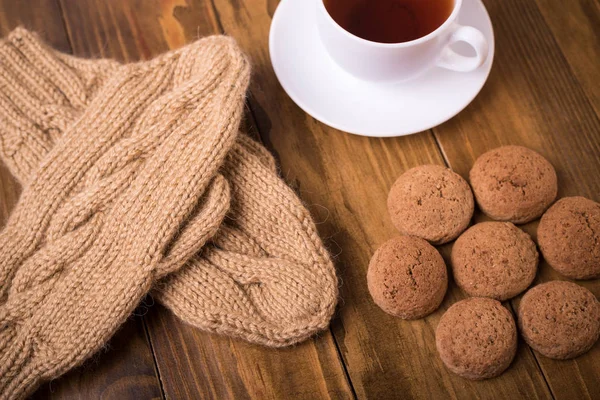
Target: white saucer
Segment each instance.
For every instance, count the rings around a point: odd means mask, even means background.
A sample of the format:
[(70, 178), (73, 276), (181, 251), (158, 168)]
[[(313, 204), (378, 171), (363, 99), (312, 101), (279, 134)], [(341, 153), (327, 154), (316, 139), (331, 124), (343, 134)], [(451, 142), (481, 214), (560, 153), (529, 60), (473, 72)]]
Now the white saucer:
[(343, 70), (330, 58), (319, 37), (316, 24), (315, 2), (320, 0), (281, 0), (271, 23), (269, 43), (271, 60), (276, 75), (283, 88), (296, 104), (316, 119), (334, 128), (359, 135), (379, 137), (402, 136), (426, 130), (445, 122), (465, 108), (481, 90), (490, 72), (494, 54), (494, 37), (491, 21), (481, 0), (464, 0), (458, 19), (459, 24), (475, 26), (487, 37), (490, 52), (484, 65), (474, 72), (466, 73), (455, 72), (435, 67), (413, 81), (394, 85), (374, 84), (357, 79)]

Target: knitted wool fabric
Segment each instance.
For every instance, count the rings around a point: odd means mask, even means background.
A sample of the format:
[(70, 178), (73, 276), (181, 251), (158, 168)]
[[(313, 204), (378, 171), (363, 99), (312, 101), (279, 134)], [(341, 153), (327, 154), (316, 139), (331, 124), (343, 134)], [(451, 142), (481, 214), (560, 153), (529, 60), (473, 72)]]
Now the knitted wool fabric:
[(0, 154), (12, 173), (23, 183), (27, 181), (33, 168), (38, 167), (42, 157), (46, 155), (53, 146), (54, 142), (81, 113), (104, 83), (116, 70), (119, 66), (117, 62), (110, 60), (88, 60), (80, 59), (49, 49), (31, 33), (21, 28), (17, 28), (0, 45)]
[(274, 347), (281, 347), (302, 341), (328, 326), (337, 301), (337, 279), (334, 268), (322, 244), (310, 215), (295, 194), (277, 175), (274, 161), (265, 148), (240, 134), (237, 143), (228, 155), (223, 172), (231, 187), (231, 209), (213, 241), (213, 246), (207, 246), (199, 256), (192, 258), (184, 268), (160, 281), (152, 294), (183, 320), (205, 330), (242, 338), (248, 341)]
[[(272, 346), (288, 345), (302, 340), (327, 326), (333, 312), (337, 298), (337, 280), (332, 264), (319, 239), (309, 214), (299, 200), (277, 175), (274, 161), (265, 148), (241, 135), (239, 143), (227, 159), (223, 171), (233, 189), (233, 206), (215, 243), (220, 245), (221, 253), (212, 248), (191, 259), (185, 267), (159, 283), (153, 295), (185, 321), (206, 330), (237, 336), (249, 341)], [(49, 57), (56, 56), (66, 60), (80, 75), (83, 68), (89, 82), (99, 82), (105, 75), (106, 66), (112, 68), (110, 60), (81, 60), (50, 51), (42, 47)], [(45, 154), (38, 152), (27, 156), (27, 164), (35, 166)], [(19, 171), (25, 169), (18, 166), (10, 169), (22, 183), (27, 184), (27, 175)], [(285, 232), (286, 238), (263, 234), (269, 232)], [(251, 270), (256, 276), (247, 282), (247, 275)], [(264, 221), (267, 215), (273, 215), (270, 221)], [(36, 42), (30, 33), (28, 41)], [(0, 148), (0, 157), (5, 157)], [(221, 258), (214, 254), (225, 254)]]
[[(249, 75), (248, 64), (232, 40), (222, 37), (208, 38), (150, 61), (116, 68), (98, 87), (94, 97), (89, 99), (85, 84), (75, 72), (65, 79), (67, 69), (51, 60), (26, 70), (30, 49), (23, 31), (16, 31), (1, 45), (3, 79), (19, 89), (6, 96), (6, 82), (2, 87), (2, 151), (17, 169), (30, 176), (19, 201), (0, 235), (0, 391), (2, 398), (23, 398), (44, 379), (54, 378), (85, 359), (100, 348), (128, 316), (156, 280), (179, 267), (213, 235), (229, 205), (229, 185), (217, 172), (235, 141)], [(19, 160), (44, 151), (51, 141), (39, 142), (28, 135), (27, 117), (43, 132), (62, 127), (65, 132), (36, 168), (25, 162), (27, 168), (21, 170)], [(48, 115), (68, 117), (67, 111), (26, 115), (41, 96), (49, 104), (84, 109), (67, 128), (54, 123)]]

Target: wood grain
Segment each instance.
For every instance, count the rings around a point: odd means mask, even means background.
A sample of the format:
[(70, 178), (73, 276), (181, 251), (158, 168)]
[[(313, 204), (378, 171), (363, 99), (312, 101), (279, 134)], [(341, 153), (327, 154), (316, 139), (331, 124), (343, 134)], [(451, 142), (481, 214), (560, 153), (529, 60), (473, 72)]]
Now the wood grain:
[[(486, 4), (495, 28), (497, 52), (490, 79), (476, 100), (463, 113), (433, 130), (452, 168), (466, 177), (476, 157), (485, 151), (504, 144), (518, 144), (532, 148), (548, 158), (557, 170), (559, 182), (559, 196), (582, 195), (599, 202), (600, 196), (600, 123), (586, 91), (583, 87), (590, 88), (584, 74), (579, 81), (575, 75), (565, 57), (535, 3), (516, 0), (507, 0), (501, 3), (489, 0)], [(556, 361), (535, 355), (555, 398), (568, 399), (600, 398), (600, 345), (597, 344), (590, 352), (572, 361)], [(536, 283), (563, 278), (542, 261)], [(578, 281), (600, 297), (600, 281)], [(537, 222), (533, 222), (522, 227), (535, 238)], [(591, 64), (582, 74), (596, 67), (596, 83), (600, 77), (597, 67)], [(585, 51), (592, 38), (582, 41), (581, 51)], [(512, 302), (513, 309), (518, 309), (518, 299)], [(566, 7), (576, 7), (572, 2)], [(573, 66), (581, 62), (575, 60)]]
[(600, 3), (596, 0), (572, 0), (568, 1), (542, 0), (536, 0), (538, 7), (553, 35), (554, 39), (560, 48), (568, 64), (588, 96), (598, 116), (600, 116), (600, 67), (599, 63), (600, 57)]
[(284, 349), (270, 349), (228, 338), (203, 332), (191, 326), (183, 324), (172, 314), (161, 307), (157, 307), (148, 319), (149, 326), (162, 380), (167, 398), (180, 399), (184, 398), (237, 399), (279, 399), (283, 398), (304, 399), (352, 399), (342, 368), (331, 368), (340, 363), (331, 335), (327, 334), (293, 347)]
[(16, 27), (21, 26), (34, 31), (55, 48), (65, 52), (70, 52), (70, 48), (65, 29), (62, 21), (61, 12), (59, 5), (56, 0), (33, 0), (25, 2), (18, 2), (11, 0), (0, 0), (0, 33), (3, 37)]
[[(440, 362), (434, 346), (434, 330), (444, 310), (465, 295), (452, 284), (440, 310), (421, 321), (401, 321), (385, 314), (374, 305), (366, 289), (366, 269), (370, 256), (380, 244), (396, 234), (386, 213), (386, 195), (395, 178), (410, 167), (426, 163), (448, 164), (465, 178), (477, 155), (503, 144), (521, 144), (541, 152), (557, 167), (561, 196), (578, 194), (600, 201), (600, 148), (598, 44), (599, 4), (593, 0), (554, 1), (484, 0), (492, 18), (496, 35), (496, 58), (490, 79), (476, 100), (460, 115), (432, 131), (402, 138), (376, 139), (353, 136), (324, 126), (300, 110), (285, 94), (273, 74), (268, 53), (268, 30), (278, 0), (59, 0), (35, 0), (26, 4), (0, 0), (0, 33), (5, 34), (19, 23), (36, 30), (55, 47), (87, 57), (111, 57), (126, 61), (146, 59), (202, 36), (223, 31), (237, 39), (253, 61), (253, 77), (245, 129), (258, 133), (280, 162), (281, 174), (299, 194), (313, 214), (321, 235), (333, 255), (342, 281), (340, 307), (330, 330), (301, 345), (282, 350), (268, 349), (204, 333), (181, 322), (161, 306), (149, 307), (148, 315), (131, 318), (103, 352), (79, 368), (41, 389), (34, 398), (211, 398), (218, 399), (341, 398), (382, 399), (407, 398), (553, 398), (559, 399), (600, 398), (600, 344), (575, 361), (553, 361), (536, 354), (521, 341), (515, 362), (503, 376), (483, 382), (468, 382), (449, 373)], [(18, 196), (18, 187), (5, 168), (0, 165), (0, 224), (4, 223)], [(536, 282), (562, 278), (543, 262)], [(600, 296), (599, 281), (579, 282)], [(522, 226), (535, 238), (536, 222)], [(451, 245), (439, 248), (448, 261)], [(513, 311), (518, 308), (518, 298), (506, 305)], [(477, 212), (475, 221), (487, 219)], [(146, 306), (137, 311), (145, 315)], [(161, 377), (162, 392), (156, 374)]]
[[(185, 398), (255, 398), (278, 399), (293, 394), (294, 398), (352, 398), (352, 394), (330, 333), (326, 332), (318, 339), (284, 350), (273, 350), (250, 345), (243, 342), (206, 334), (177, 320), (166, 309), (158, 308), (147, 319), (148, 328), (166, 397), (174, 399)], [(181, 45), (185, 42), (219, 31), (212, 4), (206, 1), (189, 1), (184, 3), (176, 1), (146, 2), (121, 2), (87, 1), (84, 7), (79, 3), (64, 1), (62, 5), (69, 35), (72, 39), (75, 54), (92, 56), (111, 57), (123, 60), (143, 59)], [(249, 118), (245, 124), (253, 125)]]
[[(66, 399), (79, 398), (84, 399), (107, 398), (161, 398), (160, 383), (156, 374), (152, 354), (141, 319), (136, 317), (128, 320), (113, 339), (107, 344), (104, 350), (83, 365), (64, 376), (42, 387), (33, 397), (37, 399)], [(0, 0), (0, 34), (4, 36), (17, 26), (23, 26), (34, 31), (56, 49), (66, 52), (71, 51), (58, 3), (54, 0), (35, 0), (24, 2), (17, 2), (9, 0)], [(4, 225), (19, 196), (20, 188), (5, 166), (0, 162), (0, 228)]]
[[(130, 0), (126, 1), (116, 0), (88, 0), (84, 1), (60, 0), (67, 31), (72, 44), (74, 54), (84, 57), (110, 57), (124, 62), (148, 59), (169, 49), (180, 47), (187, 42), (214, 32), (218, 31), (210, 3), (203, 3), (189, 7), (185, 0)], [(191, 28), (184, 31), (186, 25)]]
[(434, 346), (434, 329), (443, 311), (452, 303), (463, 296), (458, 289), (452, 287), (440, 311), (421, 321), (401, 321), (385, 314), (373, 304), (367, 291), (365, 278), (368, 261), (377, 246), (395, 234), (387, 215), (386, 204), (387, 193), (395, 178), (408, 168), (425, 163), (444, 163), (432, 135), (427, 132), (408, 137), (392, 139), (368, 139), (345, 134), (326, 127), (305, 114), (288, 98), (277, 83), (269, 62), (267, 35), (271, 17), (270, 3), (259, 0), (215, 0), (216, 9), (225, 32), (235, 37), (255, 63), (253, 83), (251, 89), (255, 101), (251, 103), (261, 135), (280, 156), (284, 177), (298, 186), (302, 198), (309, 204), (319, 204), (313, 209), (317, 220), (326, 220), (319, 229), (335, 252), (343, 248), (338, 258), (338, 267), (343, 280), (340, 316), (333, 324), (334, 334), (343, 356), (354, 388), (359, 398), (508, 398), (517, 393), (527, 394), (531, 397), (548, 398), (550, 394), (533, 357), (526, 347), (521, 346), (519, 355), (511, 369), (500, 378), (484, 382), (467, 382), (449, 373), (440, 362)]

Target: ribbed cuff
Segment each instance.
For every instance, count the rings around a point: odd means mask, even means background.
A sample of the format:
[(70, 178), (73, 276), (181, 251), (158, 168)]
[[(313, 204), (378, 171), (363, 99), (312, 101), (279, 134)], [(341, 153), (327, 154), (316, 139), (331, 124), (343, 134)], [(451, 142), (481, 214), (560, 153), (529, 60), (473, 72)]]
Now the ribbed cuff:
[[(22, 28), (17, 28), (0, 42), (0, 156), (18, 180), (24, 183), (45, 154), (50, 150), (53, 144), (53, 136), (52, 131), (60, 129), (64, 124), (64, 117), (70, 114), (70, 101), (57, 84), (69, 78), (68, 68), (53, 56), (53, 51), (41, 43), (34, 35)], [(81, 92), (72, 98), (81, 103)], [(76, 83), (69, 85), (75, 87)]]
[(55, 142), (84, 109), (107, 79), (122, 65), (113, 60), (103, 59), (96, 60), (82, 59), (55, 51), (46, 45), (34, 34), (22, 28), (17, 28), (4, 39), (0, 41), (0, 156), (13, 174), (22, 184), (26, 184), (31, 174), (39, 165), (42, 159), (50, 150)]

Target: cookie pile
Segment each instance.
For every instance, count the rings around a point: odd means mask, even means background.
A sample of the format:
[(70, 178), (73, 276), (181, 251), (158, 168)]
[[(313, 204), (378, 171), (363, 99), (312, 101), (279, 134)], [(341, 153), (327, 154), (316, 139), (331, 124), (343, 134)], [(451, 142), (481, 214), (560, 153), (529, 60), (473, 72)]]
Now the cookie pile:
[[(582, 197), (566, 197), (554, 203), (558, 190), (556, 173), (550, 162), (536, 152), (521, 146), (503, 146), (483, 154), (475, 162), (469, 174), (470, 185), (461, 176), (442, 166), (426, 165), (410, 169), (400, 176), (391, 188), (387, 203), (392, 222), (402, 235), (389, 240), (376, 251), (370, 262), (367, 275), (368, 289), (375, 303), (387, 313), (405, 319), (423, 318), (437, 309), (443, 300), (449, 282), (443, 258), (434, 246), (454, 241), (451, 254), (451, 270), (456, 284), (470, 297), (451, 306), (441, 318), (436, 331), (436, 347), (443, 362), (451, 371), (467, 379), (486, 379), (500, 375), (512, 363), (517, 347), (517, 326), (527, 344), (545, 356), (557, 359), (567, 359), (579, 356), (592, 348), (600, 336), (600, 303), (590, 291), (574, 283), (557, 281), (537, 285), (524, 294), (518, 310), (518, 325), (509, 310), (500, 303), (525, 292), (535, 279), (539, 261), (538, 249), (531, 237), (515, 225), (529, 222), (541, 217), (538, 229), (539, 248), (549, 265), (564, 276), (574, 279), (600, 279), (600, 204)], [(475, 201), (484, 213), (494, 221), (478, 223), (467, 229), (473, 215)]]

